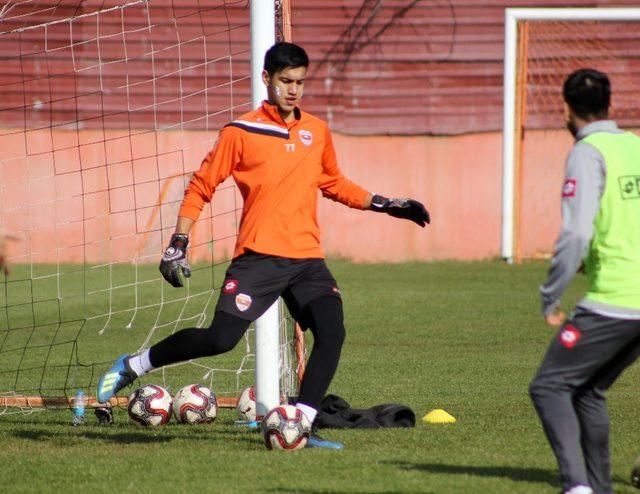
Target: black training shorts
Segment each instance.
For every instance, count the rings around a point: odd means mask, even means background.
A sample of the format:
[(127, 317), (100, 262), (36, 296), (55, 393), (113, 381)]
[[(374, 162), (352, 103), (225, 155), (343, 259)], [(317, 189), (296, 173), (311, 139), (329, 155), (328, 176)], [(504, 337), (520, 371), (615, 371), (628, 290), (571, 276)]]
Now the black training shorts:
[(294, 318), (299, 310), (310, 302), (324, 296), (335, 296), (340, 298), (340, 292), (336, 282), (326, 265), (323, 259), (292, 259), (250, 252), (233, 260), (226, 273), (216, 311), (223, 311), (251, 321), (259, 318), (281, 295)]

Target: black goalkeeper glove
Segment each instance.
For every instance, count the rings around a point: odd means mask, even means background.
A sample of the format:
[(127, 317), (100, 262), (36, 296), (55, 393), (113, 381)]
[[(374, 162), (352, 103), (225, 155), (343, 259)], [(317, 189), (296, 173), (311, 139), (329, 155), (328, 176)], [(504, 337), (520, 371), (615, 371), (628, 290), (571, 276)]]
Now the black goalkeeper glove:
[(371, 210), (386, 213), (394, 217), (408, 219), (423, 227), (430, 222), (430, 216), (424, 205), (418, 201), (411, 199), (390, 199), (376, 194), (372, 197), (371, 204)]
[(191, 274), (190, 268), (186, 256), (186, 251), (189, 241), (187, 234), (173, 234), (171, 238), (170, 244), (164, 252), (160, 264), (159, 269), (166, 281), (175, 287), (184, 287), (179, 273), (180, 269), (185, 277), (189, 278)]

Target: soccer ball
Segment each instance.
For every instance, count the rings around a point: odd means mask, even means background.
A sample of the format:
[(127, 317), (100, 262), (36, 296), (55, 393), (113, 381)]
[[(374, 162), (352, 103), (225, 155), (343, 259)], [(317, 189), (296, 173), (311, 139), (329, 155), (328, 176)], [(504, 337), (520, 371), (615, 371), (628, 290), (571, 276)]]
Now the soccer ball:
[(244, 389), (241, 394), (236, 405), (236, 409), (239, 419), (245, 421), (256, 421), (256, 402), (255, 387), (251, 386)]
[(128, 409), (128, 413), (131, 419), (143, 426), (157, 426), (165, 424), (171, 419), (172, 400), (170, 395), (167, 390), (159, 386), (153, 385), (147, 385), (135, 390), (129, 397)]
[(178, 422), (192, 424), (210, 423), (214, 421), (217, 415), (218, 408), (216, 396), (210, 389), (199, 384), (193, 384), (184, 387), (178, 391), (173, 400), (173, 412)]
[(286, 450), (290, 451), (305, 448), (311, 431), (311, 423), (303, 412), (295, 406), (289, 405), (282, 405), (269, 411), (262, 421), (261, 425), (264, 442), (268, 449)]
[[(256, 404), (256, 393), (255, 386), (251, 386), (244, 389), (237, 401), (236, 408), (238, 418), (243, 421), (254, 421), (257, 419)], [(286, 404), (287, 400), (286, 395), (280, 395), (280, 404)]]

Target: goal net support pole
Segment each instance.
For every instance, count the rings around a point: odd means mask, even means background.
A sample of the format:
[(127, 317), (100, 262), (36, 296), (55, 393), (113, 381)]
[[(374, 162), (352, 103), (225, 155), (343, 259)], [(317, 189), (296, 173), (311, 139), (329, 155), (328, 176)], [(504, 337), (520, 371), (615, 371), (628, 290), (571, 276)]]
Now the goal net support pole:
[(519, 171), (518, 154), (518, 142), (522, 128), (518, 122), (522, 120), (517, 116), (520, 109), (518, 103), (519, 94), (518, 81), (518, 22), (523, 21), (627, 21), (640, 20), (640, 8), (506, 8), (505, 13), (505, 30), (503, 100), (503, 162), (501, 256), (510, 263), (517, 259), (518, 247), (517, 229), (519, 221), (517, 211), (518, 194), (517, 187)]
[[(279, 327), (278, 300), (262, 316), (255, 321), (255, 346), (256, 358), (255, 373), (256, 395), (256, 415), (261, 417), (280, 404), (279, 379)], [(252, 104), (253, 108), (258, 108), (263, 100), (267, 98), (267, 91), (262, 79), (263, 62), (265, 53), (275, 42), (276, 37), (275, 28), (275, 2), (264, 0), (251, 0), (250, 7), (251, 65), (251, 82)]]

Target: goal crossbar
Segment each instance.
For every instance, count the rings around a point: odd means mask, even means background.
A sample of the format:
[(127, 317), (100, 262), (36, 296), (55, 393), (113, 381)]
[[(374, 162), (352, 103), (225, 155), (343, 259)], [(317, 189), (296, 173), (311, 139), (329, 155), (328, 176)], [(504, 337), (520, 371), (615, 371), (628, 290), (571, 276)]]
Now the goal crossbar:
[(505, 13), (505, 33), (503, 87), (503, 151), (502, 224), (501, 257), (509, 262), (513, 262), (515, 253), (514, 237), (515, 233), (515, 216), (516, 140), (518, 138), (516, 126), (517, 96), (517, 57), (518, 35), (517, 25), (519, 21), (533, 20), (566, 21), (570, 20), (581, 21), (627, 21), (640, 20), (640, 8), (506, 8)]

